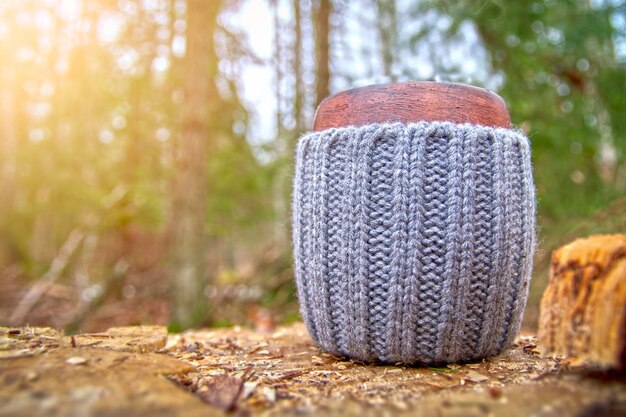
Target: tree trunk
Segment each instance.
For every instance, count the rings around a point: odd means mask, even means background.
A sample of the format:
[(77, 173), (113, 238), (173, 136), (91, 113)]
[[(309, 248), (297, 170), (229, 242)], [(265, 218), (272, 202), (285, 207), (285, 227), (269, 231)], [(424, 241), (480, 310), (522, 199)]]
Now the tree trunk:
[(396, 4), (395, 0), (376, 0), (378, 14), (377, 19), (377, 26), (379, 34), (381, 52), (383, 67), (383, 72), (389, 81), (396, 81), (393, 69), (395, 59), (397, 23), (396, 14)]
[(282, 89), (283, 75), (282, 66), (283, 62), (282, 53), (282, 35), (283, 27), (279, 13), (279, 6), (277, 0), (273, 0), (272, 3), (274, 11), (274, 60), (275, 68), (274, 91), (276, 103), (276, 137), (280, 137), (283, 130), (283, 119), (282, 115), (283, 99)]
[(294, 16), (294, 32), (293, 59), (294, 85), (294, 117), (296, 134), (298, 135), (306, 128), (303, 118), (303, 92), (302, 69), (302, 39), (301, 16), (301, 7), (300, 0), (293, 0)]
[(319, 0), (314, 11), (315, 53), (316, 51), (316, 107), (325, 98), (330, 95), (330, 27), (331, 5), (330, 0)]
[[(15, 200), (16, 193), (17, 155), (17, 135), (15, 129), (15, 124), (18, 120), (16, 116), (16, 89), (2, 77), (3, 81), (3, 85), (8, 86), (0, 94), (0, 128), (2, 132), (2, 137), (0, 140), (0, 144), (2, 151), (0, 154), (0, 197), (4, 203), (0, 209), (0, 226), (4, 226), (7, 221), (8, 215), (13, 208), (11, 206)], [(4, 262), (2, 251), (0, 249), (0, 262), (6, 265), (9, 262)], [(6, 237), (1, 236), (0, 242)]]
[(186, 53), (182, 67), (184, 99), (181, 111), (181, 138), (177, 151), (177, 167), (173, 190), (172, 214), (170, 219), (171, 233), (171, 269), (172, 307), (171, 316), (172, 326), (185, 328), (200, 323), (206, 311), (206, 298), (202, 295), (207, 279), (206, 261), (207, 239), (205, 231), (205, 220), (207, 205), (207, 159), (210, 153), (211, 125), (219, 108), (220, 98), (213, 79), (217, 73), (217, 58), (213, 39), (217, 24), (221, 1), (189, 0), (187, 4), (187, 36)]

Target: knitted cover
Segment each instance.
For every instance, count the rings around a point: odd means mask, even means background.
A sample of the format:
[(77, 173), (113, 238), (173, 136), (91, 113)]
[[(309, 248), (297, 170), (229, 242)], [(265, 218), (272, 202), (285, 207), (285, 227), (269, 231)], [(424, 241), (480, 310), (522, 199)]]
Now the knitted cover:
[(528, 139), (516, 130), (444, 122), (421, 122), (413, 124), (376, 124), (360, 127), (336, 128), (304, 135), (297, 146), (293, 202), (293, 235), (296, 281), (302, 316), (314, 341), (328, 352), (368, 362), (441, 363), (473, 360), (498, 354), (510, 346), (519, 328), (527, 297), (535, 242), (535, 196)]

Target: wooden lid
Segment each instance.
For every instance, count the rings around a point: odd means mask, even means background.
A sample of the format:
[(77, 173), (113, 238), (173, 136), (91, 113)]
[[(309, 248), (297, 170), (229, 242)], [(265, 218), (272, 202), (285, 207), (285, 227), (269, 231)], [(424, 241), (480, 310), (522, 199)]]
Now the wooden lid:
[(313, 125), (313, 131), (320, 131), (335, 127), (360, 126), (373, 123), (396, 122), (408, 123), (422, 121), (448, 121), (458, 123), (469, 123), (488, 126), (510, 128), (510, 118), (506, 105), (500, 96), (483, 88), (462, 84), (419, 81), (374, 85), (348, 90), (329, 97), (322, 101), (317, 109)]

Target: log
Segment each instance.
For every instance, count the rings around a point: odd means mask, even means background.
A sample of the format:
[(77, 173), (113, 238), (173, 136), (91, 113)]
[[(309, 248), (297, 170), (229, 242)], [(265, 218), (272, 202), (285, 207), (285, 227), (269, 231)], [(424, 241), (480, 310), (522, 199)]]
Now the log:
[(626, 235), (599, 235), (577, 240), (556, 250), (552, 255), (550, 279), (540, 304), (539, 337), (542, 351), (546, 354), (559, 355), (574, 359), (577, 363), (605, 369), (623, 369), (626, 365)]

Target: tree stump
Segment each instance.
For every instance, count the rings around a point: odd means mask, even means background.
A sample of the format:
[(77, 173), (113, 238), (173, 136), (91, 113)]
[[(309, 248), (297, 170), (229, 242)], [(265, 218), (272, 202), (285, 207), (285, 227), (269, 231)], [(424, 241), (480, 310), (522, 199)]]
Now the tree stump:
[(626, 364), (626, 235), (601, 235), (577, 240), (553, 252), (550, 280), (542, 299), (540, 309), (539, 338), (544, 353), (574, 357), (583, 362), (602, 368), (624, 368)]

